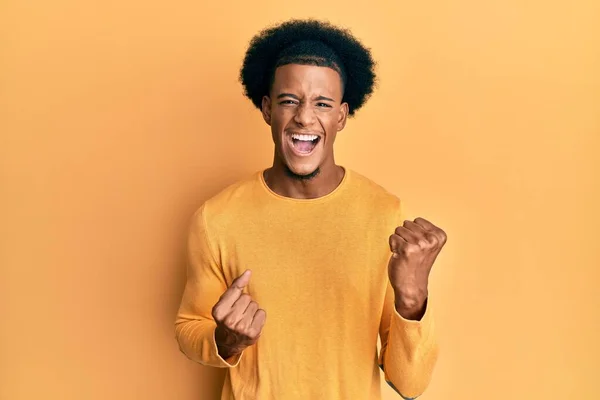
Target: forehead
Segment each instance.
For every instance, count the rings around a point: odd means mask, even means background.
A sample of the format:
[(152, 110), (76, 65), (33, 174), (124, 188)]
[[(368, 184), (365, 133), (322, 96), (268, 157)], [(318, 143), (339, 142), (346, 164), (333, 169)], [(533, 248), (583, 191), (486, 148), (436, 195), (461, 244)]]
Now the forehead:
[(276, 69), (272, 89), (273, 94), (285, 92), (298, 92), (306, 94), (328, 95), (338, 99), (341, 95), (341, 78), (337, 71), (331, 68), (311, 65), (287, 64)]

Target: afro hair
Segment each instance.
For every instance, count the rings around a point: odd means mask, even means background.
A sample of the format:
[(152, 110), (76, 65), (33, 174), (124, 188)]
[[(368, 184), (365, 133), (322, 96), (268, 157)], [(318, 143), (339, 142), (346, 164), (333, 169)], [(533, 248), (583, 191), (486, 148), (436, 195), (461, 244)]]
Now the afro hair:
[(350, 117), (364, 104), (373, 91), (375, 83), (375, 63), (368, 48), (362, 45), (349, 31), (318, 20), (309, 19), (307, 20), (291, 20), (262, 31), (251, 40), (242, 65), (239, 78), (244, 88), (244, 93), (258, 109), (261, 109), (263, 96), (268, 95), (271, 88), (277, 67), (288, 64), (312, 65), (329, 67), (337, 71), (341, 76), (343, 91), (343, 102), (347, 102)]

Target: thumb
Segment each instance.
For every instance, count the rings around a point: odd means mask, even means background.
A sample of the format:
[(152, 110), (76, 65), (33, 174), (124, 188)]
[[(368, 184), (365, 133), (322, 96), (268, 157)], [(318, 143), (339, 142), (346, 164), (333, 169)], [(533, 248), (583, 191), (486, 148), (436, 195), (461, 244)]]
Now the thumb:
[(247, 270), (235, 279), (232, 283), (231, 287), (236, 287), (240, 289), (244, 289), (248, 284), (250, 280), (251, 274), (251, 270)]

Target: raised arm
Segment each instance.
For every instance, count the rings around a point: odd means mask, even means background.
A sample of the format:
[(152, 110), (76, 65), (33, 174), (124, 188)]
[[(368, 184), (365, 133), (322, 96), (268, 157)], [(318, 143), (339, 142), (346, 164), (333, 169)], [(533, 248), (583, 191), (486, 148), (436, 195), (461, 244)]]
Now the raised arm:
[(388, 267), (389, 282), (380, 327), (380, 334), (382, 348), (379, 359), (380, 366), (384, 371), (386, 380), (404, 399), (413, 399), (423, 393), (430, 381), (438, 354), (438, 346), (435, 338), (433, 321), (428, 291), (428, 280), (430, 271), (437, 256), (446, 242), (446, 234), (440, 229), (423, 218), (418, 218), (413, 221), (405, 221), (390, 237), (390, 248), (392, 252)]

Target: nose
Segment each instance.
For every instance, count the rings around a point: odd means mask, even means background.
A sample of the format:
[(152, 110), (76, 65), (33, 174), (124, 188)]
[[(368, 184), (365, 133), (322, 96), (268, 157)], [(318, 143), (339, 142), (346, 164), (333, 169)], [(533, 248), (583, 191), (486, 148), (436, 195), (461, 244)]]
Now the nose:
[(305, 104), (300, 104), (294, 117), (294, 121), (298, 124), (302, 126), (310, 126), (313, 122), (315, 117), (313, 108), (309, 104), (303, 103)]

